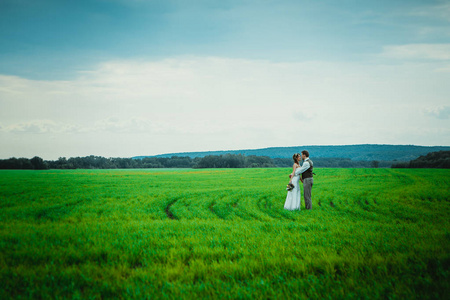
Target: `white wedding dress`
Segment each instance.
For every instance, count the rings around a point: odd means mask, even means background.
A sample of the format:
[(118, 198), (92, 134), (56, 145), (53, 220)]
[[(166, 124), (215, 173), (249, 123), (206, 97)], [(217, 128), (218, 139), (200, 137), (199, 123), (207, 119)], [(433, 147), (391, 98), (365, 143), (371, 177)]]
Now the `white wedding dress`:
[(294, 187), (292, 190), (287, 192), (287, 195), (284, 207), (284, 209), (291, 210), (300, 210), (301, 194), (299, 183), (300, 177), (300, 175), (297, 175), (292, 178), (292, 185), (293, 183)]

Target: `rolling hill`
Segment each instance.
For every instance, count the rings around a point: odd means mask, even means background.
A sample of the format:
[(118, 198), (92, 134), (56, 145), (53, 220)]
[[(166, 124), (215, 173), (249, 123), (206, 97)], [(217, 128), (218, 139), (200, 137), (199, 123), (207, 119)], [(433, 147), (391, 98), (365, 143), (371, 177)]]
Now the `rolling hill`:
[(197, 157), (202, 157), (210, 155), (239, 154), (248, 156), (252, 155), (261, 156), (267, 156), (273, 158), (291, 158), (294, 153), (304, 150), (309, 150), (311, 158), (348, 158), (352, 160), (365, 161), (371, 161), (375, 160), (386, 161), (409, 161), (417, 158), (422, 155), (425, 155), (431, 152), (450, 150), (450, 146), (426, 146), (404, 145), (387, 145), (365, 144), (359, 145), (325, 146), (306, 146), (308, 145), (289, 147), (276, 147), (257, 149), (235, 150), (215, 151), (193, 152), (171, 153), (149, 156), (135, 156), (134, 159), (141, 159), (147, 157), (164, 157), (181, 156), (194, 158)]

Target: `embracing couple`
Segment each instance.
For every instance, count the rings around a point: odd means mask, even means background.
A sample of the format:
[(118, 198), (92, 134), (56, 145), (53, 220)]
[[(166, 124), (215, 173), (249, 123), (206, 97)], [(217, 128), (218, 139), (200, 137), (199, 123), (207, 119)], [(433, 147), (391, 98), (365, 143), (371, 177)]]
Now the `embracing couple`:
[[(300, 155), (299, 153), (295, 153), (293, 156), (294, 163), (293, 168), (293, 172), (289, 176), (291, 179), (287, 187), (288, 191), (284, 208), (288, 210), (300, 210), (301, 196), (299, 181), (303, 182), (303, 186), (305, 205), (305, 209), (312, 209), (312, 205), (311, 194), (313, 183), (313, 162), (309, 158), (309, 151), (303, 150)], [(302, 166), (300, 166), (300, 159), (304, 160)]]

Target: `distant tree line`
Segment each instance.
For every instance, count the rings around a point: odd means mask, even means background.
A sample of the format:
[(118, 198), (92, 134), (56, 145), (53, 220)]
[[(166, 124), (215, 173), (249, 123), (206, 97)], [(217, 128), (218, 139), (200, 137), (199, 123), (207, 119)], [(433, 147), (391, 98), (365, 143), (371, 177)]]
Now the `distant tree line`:
[[(271, 158), (267, 156), (263, 156), (236, 154), (225, 154), (221, 155), (210, 155), (203, 157), (197, 157), (193, 158), (186, 156), (130, 158), (107, 158), (99, 156), (73, 157), (69, 158), (61, 157), (56, 160), (45, 160), (36, 156), (30, 159), (26, 158), (12, 158), (0, 160), (0, 169), (27, 169), (34, 170), (57, 169), (119, 169), (142, 168), (259, 168), (282, 167), (291, 167), (293, 163), (292, 158)], [(439, 151), (429, 153), (414, 160), (408, 162), (384, 161), (373, 160), (373, 161), (352, 160), (349, 158), (311, 158), (314, 162), (314, 167), (345, 168), (385, 168), (389, 167), (396, 168), (450, 168), (450, 151)]]
[[(99, 156), (73, 157), (69, 158), (61, 157), (56, 160), (45, 160), (36, 156), (31, 159), (25, 158), (12, 158), (0, 160), (0, 169), (28, 169), (33, 170), (56, 169), (119, 169), (142, 168), (259, 168), (282, 167), (292, 167), (294, 161), (290, 158), (272, 158), (265, 156), (259, 156), (251, 155), (247, 156), (240, 154), (225, 154), (223, 155), (210, 155), (203, 157), (198, 157), (194, 158), (174, 156), (170, 157), (145, 157), (141, 159), (131, 158), (107, 158)], [(386, 161), (354, 161), (348, 158), (312, 158), (316, 167), (345, 168), (368, 168), (389, 167), (396, 162)]]
[(41, 158), (36, 156), (31, 159), (25, 158), (12, 158), (1, 160), (0, 161), (0, 169), (26, 169), (37, 170), (48, 169), (48, 164)]
[(107, 158), (99, 156), (92, 156), (80, 157), (72, 157), (68, 159), (64, 157), (61, 157), (57, 160), (44, 160), (38, 156), (31, 159), (23, 158), (12, 158), (0, 160), (0, 169), (33, 169), (37, 170), (48, 169), (119, 169), (142, 168), (192, 168), (196, 166), (197, 161), (188, 157), (178, 157), (164, 158), (148, 157), (143, 159), (123, 158)]
[(431, 152), (424, 156), (421, 156), (414, 160), (407, 162), (397, 163), (391, 166), (394, 168), (450, 168), (450, 151), (439, 151), (437, 152)]
[(61, 157), (57, 160), (45, 160), (36, 156), (31, 159), (25, 158), (12, 158), (0, 160), (0, 169), (28, 169), (33, 170), (56, 169), (119, 169), (142, 168), (255, 168), (276, 167), (272, 160), (268, 157), (227, 154), (218, 156), (208, 156), (201, 158), (180, 157), (176, 156), (170, 157), (146, 157), (142, 159), (126, 158), (107, 158), (99, 156), (74, 157), (70, 158)]

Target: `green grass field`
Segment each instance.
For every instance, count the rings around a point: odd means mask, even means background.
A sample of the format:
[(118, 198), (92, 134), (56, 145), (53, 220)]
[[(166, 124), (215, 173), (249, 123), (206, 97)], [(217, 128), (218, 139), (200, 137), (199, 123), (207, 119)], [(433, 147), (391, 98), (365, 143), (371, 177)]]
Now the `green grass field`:
[(313, 191), (313, 210), (306, 212), (302, 198), (302, 211), (287, 211), (283, 208), (290, 169), (151, 170), (84, 170), (0, 171), (0, 298), (153, 298), (227, 298), (231, 299), (306, 298), (328, 299), (355, 298), (450, 299), (450, 262), (450, 170), (372, 169), (317, 169)]

